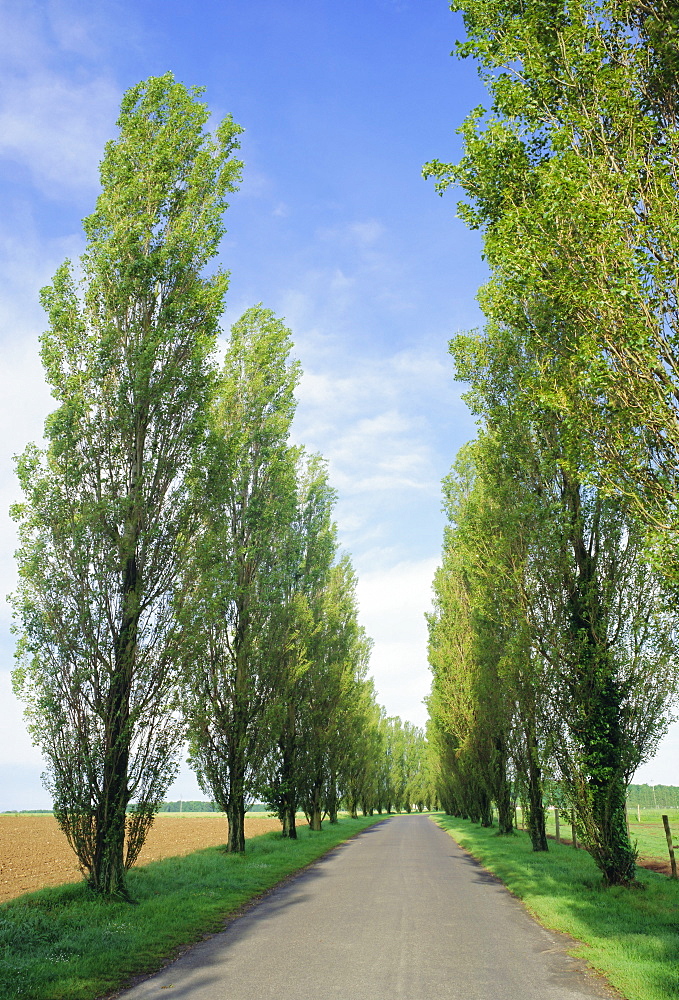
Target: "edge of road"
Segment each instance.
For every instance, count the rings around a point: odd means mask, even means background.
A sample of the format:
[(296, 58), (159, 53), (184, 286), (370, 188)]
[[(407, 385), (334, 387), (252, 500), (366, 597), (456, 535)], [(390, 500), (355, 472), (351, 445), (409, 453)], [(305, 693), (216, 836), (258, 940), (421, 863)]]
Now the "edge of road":
[(457, 847), (465, 854), (490, 878), (507, 892), (521, 907), (528, 917), (559, 940), (567, 954), (578, 965), (581, 972), (601, 994), (602, 998), (609, 1000), (629, 1000), (607, 978), (605, 974), (589, 963), (582, 954), (574, 954), (575, 950), (589, 947), (588, 943), (543, 921), (537, 913), (497, 874), (486, 867), (479, 857), (457, 840), (450, 831), (438, 823), (434, 815), (429, 813), (429, 819), (454, 842)]
[(285, 876), (269, 888), (256, 893), (235, 909), (225, 914), (221, 925), (217, 930), (207, 931), (188, 944), (175, 946), (172, 951), (154, 970), (132, 976), (125, 985), (107, 993), (98, 995), (94, 1000), (115, 1000), (134, 987), (152, 978), (168, 968), (198, 945), (224, 932), (230, 925), (264, 900), (352, 841), (357, 839), (368, 831), (394, 818), (397, 814), (375, 816), (375, 822), (367, 825), (331, 847), (315, 858)]

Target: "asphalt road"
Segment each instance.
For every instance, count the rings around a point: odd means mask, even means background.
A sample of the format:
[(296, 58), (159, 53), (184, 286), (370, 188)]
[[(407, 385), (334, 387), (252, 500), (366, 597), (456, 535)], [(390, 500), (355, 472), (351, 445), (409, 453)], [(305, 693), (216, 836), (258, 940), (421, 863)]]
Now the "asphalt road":
[(121, 995), (127, 1000), (242, 1000), (402, 1000), (590, 1000), (611, 994), (566, 954), (563, 941), (534, 922), (515, 899), (425, 815), (395, 816), (354, 838), (251, 907), (222, 932), (196, 946), (162, 972)]

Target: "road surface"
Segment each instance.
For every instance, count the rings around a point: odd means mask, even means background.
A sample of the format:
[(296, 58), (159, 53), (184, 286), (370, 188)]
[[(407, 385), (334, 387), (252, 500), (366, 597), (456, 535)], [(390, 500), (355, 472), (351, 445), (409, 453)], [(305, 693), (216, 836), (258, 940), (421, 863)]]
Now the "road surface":
[(563, 941), (534, 922), (515, 899), (425, 815), (395, 816), (363, 832), (252, 906), (222, 932), (194, 947), (165, 970), (120, 995), (126, 1000), (316, 1000), (563, 1000), (591, 1000), (612, 994), (565, 952)]

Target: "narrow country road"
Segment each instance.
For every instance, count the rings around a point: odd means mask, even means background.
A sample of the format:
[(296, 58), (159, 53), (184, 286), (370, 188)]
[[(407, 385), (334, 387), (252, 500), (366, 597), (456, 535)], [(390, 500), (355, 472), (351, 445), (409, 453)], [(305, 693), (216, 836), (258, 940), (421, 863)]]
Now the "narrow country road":
[(358, 1000), (578, 1000), (611, 996), (607, 990), (582, 972), (577, 962), (566, 955), (563, 944), (529, 917), (518, 902), (425, 815), (395, 816), (363, 832), (263, 899), (230, 924), (225, 931), (196, 946), (161, 973), (120, 995), (127, 1000), (325, 1000)]

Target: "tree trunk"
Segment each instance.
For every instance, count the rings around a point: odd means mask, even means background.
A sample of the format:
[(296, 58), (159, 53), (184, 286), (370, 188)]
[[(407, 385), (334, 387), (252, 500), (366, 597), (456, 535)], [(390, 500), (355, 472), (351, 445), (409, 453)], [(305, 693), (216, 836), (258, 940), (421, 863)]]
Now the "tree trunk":
[(317, 780), (314, 784), (312, 792), (309, 827), (311, 831), (321, 831), (322, 827), (321, 792), (322, 782)]
[(283, 813), (283, 826), (282, 835), (284, 838), (297, 839), (296, 822), (296, 808), (288, 803), (285, 807)]
[(95, 891), (107, 896), (121, 895), (126, 897), (124, 855), (127, 794), (127, 764), (128, 754), (119, 746), (117, 750), (111, 749), (107, 754), (104, 764), (104, 790), (96, 814), (96, 833), (95, 850), (89, 883)]
[(245, 849), (244, 821), (245, 815), (244, 797), (236, 795), (232, 792), (227, 810), (228, 828), (227, 853), (243, 853)]
[(229, 757), (229, 789), (227, 807), (228, 830), (227, 851), (231, 853), (245, 853), (244, 819), (245, 815), (245, 790), (247, 729), (249, 710), (246, 684), (248, 672), (247, 642), (249, 637), (250, 614), (249, 609), (250, 598), (246, 591), (239, 595), (236, 635), (234, 643), (235, 651), (235, 672), (233, 696), (233, 721)]
[(624, 763), (628, 758), (621, 720), (624, 697), (617, 679), (614, 658), (599, 634), (605, 636), (605, 618), (597, 573), (596, 560), (583, 535), (579, 485), (565, 479), (565, 490), (572, 516), (571, 542), (578, 572), (569, 601), (570, 622), (578, 664), (570, 683), (570, 693), (575, 709), (574, 728), (582, 747), (575, 765), (580, 779), (572, 783), (572, 793), (585, 846), (602, 872), (605, 885), (630, 885), (636, 879), (636, 854), (631, 845), (626, 824), (626, 786), (624, 778)]
[(479, 813), (482, 827), (487, 828), (492, 827), (492, 803), (485, 790), (479, 790)]
[(279, 745), (281, 753), (281, 800), (280, 817), (283, 825), (282, 834), (283, 838), (297, 839), (296, 822), (296, 814), (297, 804), (294, 761), (296, 756), (295, 708), (292, 702), (289, 706), (286, 731)]
[(511, 835), (514, 830), (514, 824), (513, 822), (514, 814), (509, 783), (506, 779), (501, 783), (497, 795), (496, 803), (498, 810), (498, 833), (501, 835)]
[(495, 789), (495, 799), (498, 811), (498, 834), (503, 835), (512, 835), (514, 827), (511, 788), (507, 776), (507, 752), (505, 739), (501, 736), (497, 736), (494, 741), (493, 752), (493, 774)]
[(528, 822), (533, 852), (548, 851), (548, 844), (546, 832), (546, 821), (542, 790), (542, 778), (541, 769), (538, 762), (538, 749), (534, 726), (530, 722), (526, 728), (526, 739), (528, 759)]
[[(586, 812), (591, 815), (591, 824), (583, 822), (585, 845), (602, 871), (604, 883), (608, 885), (629, 885), (636, 880), (636, 854), (630, 842), (626, 819), (626, 785), (620, 764), (620, 697), (615, 679), (609, 676), (602, 684), (593, 705), (595, 715), (592, 719), (591, 732), (596, 741), (589, 744), (584, 761), (588, 779)], [(585, 818), (579, 809), (581, 820)]]
[(226, 807), (228, 826), (227, 853), (243, 853), (245, 849), (244, 821), (245, 815), (245, 776), (246, 772), (245, 751), (245, 717), (237, 695), (236, 697), (233, 722), (232, 739), (228, 755), (228, 771), (229, 777)]
[(328, 787), (328, 793), (326, 797), (327, 810), (330, 824), (338, 824), (338, 800), (336, 776), (334, 771), (331, 771)]
[(129, 800), (128, 775), (130, 748), (129, 703), (137, 636), (138, 616), (136, 596), (137, 580), (136, 558), (131, 557), (126, 562), (123, 580), (123, 616), (119, 633), (114, 646), (114, 670), (108, 695), (105, 725), (105, 744), (103, 766), (103, 782), (96, 814), (96, 833), (95, 848), (89, 883), (95, 891), (107, 896), (120, 895), (127, 897), (125, 885), (125, 845), (126, 811)]

